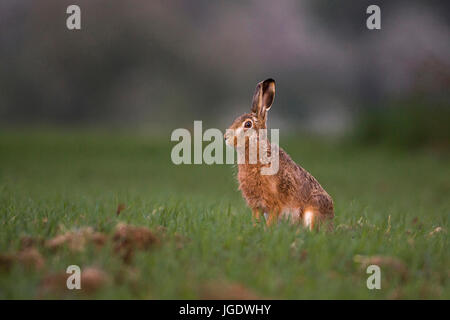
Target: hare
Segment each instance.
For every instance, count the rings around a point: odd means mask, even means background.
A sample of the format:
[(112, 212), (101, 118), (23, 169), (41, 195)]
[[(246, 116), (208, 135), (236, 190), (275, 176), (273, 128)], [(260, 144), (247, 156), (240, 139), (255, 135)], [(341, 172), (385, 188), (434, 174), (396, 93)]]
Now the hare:
[(271, 107), (275, 96), (275, 81), (271, 78), (257, 84), (252, 103), (251, 111), (236, 118), (224, 136), (226, 144), (237, 148), (237, 134), (251, 129), (255, 129), (249, 132), (250, 136), (245, 138), (245, 147), (240, 150), (245, 150), (246, 156), (244, 163), (238, 165), (238, 177), (239, 187), (245, 200), (251, 209), (253, 218), (259, 221), (262, 213), (267, 214), (266, 224), (270, 226), (282, 216), (288, 216), (293, 221), (301, 222), (311, 230), (326, 222), (331, 230), (334, 216), (333, 200), (312, 175), (294, 162), (286, 152), (279, 147), (279, 158), (278, 171), (272, 175), (261, 175), (261, 169), (265, 164), (261, 162), (259, 158), (256, 162), (251, 163), (248, 159), (250, 138), (256, 140), (258, 144), (264, 142), (269, 150), (271, 146), (266, 135), (259, 134), (259, 129), (266, 129), (267, 114)]

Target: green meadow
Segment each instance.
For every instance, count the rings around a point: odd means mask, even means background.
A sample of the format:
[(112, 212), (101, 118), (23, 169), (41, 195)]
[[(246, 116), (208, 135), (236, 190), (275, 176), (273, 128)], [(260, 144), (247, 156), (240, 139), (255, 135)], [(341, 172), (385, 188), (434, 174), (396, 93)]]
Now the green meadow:
[[(296, 162), (313, 174), (335, 200), (334, 232), (311, 232), (285, 221), (267, 229), (263, 223), (253, 224), (250, 211), (237, 188), (236, 167), (232, 165), (173, 165), (170, 158), (172, 144), (169, 137), (153, 138), (145, 135), (114, 133), (85, 133), (29, 131), (0, 131), (0, 299), (68, 298), (73, 299), (218, 299), (222, 298), (315, 299), (450, 299), (448, 230), (450, 207), (450, 168), (448, 155), (428, 150), (399, 150), (391, 146), (365, 146), (347, 141), (336, 141), (298, 136), (280, 138), (280, 144)], [(141, 227), (151, 233), (153, 240), (141, 247), (133, 237), (127, 244), (131, 256), (126, 259), (117, 249), (117, 224)], [(66, 267), (77, 264), (83, 270), (96, 270), (79, 291), (65, 289)], [(100, 245), (88, 237), (80, 236), (75, 244), (68, 240), (57, 246), (50, 246), (55, 237), (84, 232), (87, 228), (104, 239)], [(381, 289), (368, 290), (366, 266), (377, 263), (381, 270)]]

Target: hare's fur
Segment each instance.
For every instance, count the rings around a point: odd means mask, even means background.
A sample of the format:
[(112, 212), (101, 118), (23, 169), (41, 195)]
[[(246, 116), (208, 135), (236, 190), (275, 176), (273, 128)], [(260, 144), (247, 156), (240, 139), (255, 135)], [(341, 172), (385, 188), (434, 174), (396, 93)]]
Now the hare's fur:
[[(272, 175), (261, 175), (261, 169), (264, 165), (259, 161), (253, 165), (247, 161), (242, 164), (238, 164), (238, 175), (239, 187), (246, 201), (252, 210), (253, 218), (259, 220), (262, 213), (267, 213), (267, 224), (271, 225), (281, 217), (286, 216), (290, 217), (291, 221), (300, 221), (311, 229), (325, 222), (332, 228), (332, 220), (334, 216), (333, 200), (312, 175), (294, 162), (284, 150), (279, 147), (279, 169), (277, 173)], [(251, 121), (252, 129), (266, 129), (267, 113), (272, 104), (275, 93), (275, 83), (271, 78), (258, 84), (253, 98), (252, 111), (237, 118), (230, 127), (233, 131), (246, 130), (245, 123)], [(228, 132), (225, 137), (227, 143), (236, 146), (237, 142), (236, 136), (231, 136)], [(247, 138), (245, 150), (248, 160), (248, 140)], [(255, 132), (257, 141), (259, 146), (259, 135)], [(265, 142), (270, 150), (270, 141)]]

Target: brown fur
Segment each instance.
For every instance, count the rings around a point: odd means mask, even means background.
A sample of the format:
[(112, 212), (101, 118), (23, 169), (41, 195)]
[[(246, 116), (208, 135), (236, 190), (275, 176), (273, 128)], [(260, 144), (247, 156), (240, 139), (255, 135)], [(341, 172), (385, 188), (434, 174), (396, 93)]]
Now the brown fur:
[[(312, 175), (293, 161), (285, 151), (279, 148), (279, 171), (273, 175), (261, 175), (261, 168), (265, 165), (259, 162), (251, 165), (248, 160), (248, 138), (246, 138), (246, 163), (238, 165), (238, 174), (239, 188), (252, 211), (253, 217), (258, 220), (263, 212), (268, 213), (267, 225), (271, 225), (283, 215), (290, 215), (293, 221), (299, 220), (312, 229), (323, 222), (329, 222), (329, 228), (333, 228), (331, 221), (334, 217), (333, 200)], [(254, 95), (251, 112), (238, 117), (229, 128), (235, 130), (242, 127), (244, 132), (249, 129), (244, 127), (245, 122), (251, 120), (253, 130), (266, 129), (267, 112), (272, 104), (275, 92), (275, 83), (271, 78), (258, 84)], [(225, 138), (229, 144), (231, 139), (233, 145), (237, 147), (237, 138), (227, 133)], [(269, 151), (271, 142), (267, 141)], [(257, 136), (259, 146), (259, 136)]]

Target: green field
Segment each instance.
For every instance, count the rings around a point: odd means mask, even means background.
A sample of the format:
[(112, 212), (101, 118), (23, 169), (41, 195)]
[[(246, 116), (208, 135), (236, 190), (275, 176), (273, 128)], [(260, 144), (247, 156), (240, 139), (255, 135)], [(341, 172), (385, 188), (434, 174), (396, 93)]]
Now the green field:
[[(87, 134), (30, 131), (24, 133), (0, 132), (0, 299), (37, 298), (84, 298), (193, 299), (197, 298), (352, 299), (450, 299), (449, 270), (448, 221), (450, 210), (450, 168), (448, 155), (416, 151), (401, 151), (385, 147), (357, 147), (351, 143), (332, 142), (298, 137), (280, 140), (281, 146), (300, 164), (314, 175), (334, 199), (336, 208), (335, 229), (334, 233), (312, 232), (285, 222), (268, 229), (263, 224), (253, 225), (250, 212), (237, 189), (236, 168), (230, 165), (186, 165), (176, 166), (171, 163), (169, 137), (158, 139), (145, 136), (98, 133)], [(130, 241), (131, 259), (126, 259), (116, 250), (115, 229), (119, 222), (149, 228), (158, 243), (142, 247)], [(92, 267), (103, 275), (90, 292), (64, 289), (66, 278), (57, 276), (65, 273), (68, 265), (79, 265), (82, 270)], [(87, 239), (75, 251), (68, 242), (54, 249), (48, 246), (50, 238), (90, 227), (106, 238), (102, 247)], [(368, 290), (365, 283), (368, 276), (362, 262), (377, 262), (381, 268), (382, 290)], [(34, 250), (32, 255), (23, 254), (23, 250)], [(117, 214), (119, 204), (125, 208)]]

